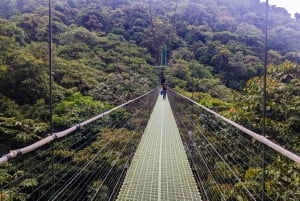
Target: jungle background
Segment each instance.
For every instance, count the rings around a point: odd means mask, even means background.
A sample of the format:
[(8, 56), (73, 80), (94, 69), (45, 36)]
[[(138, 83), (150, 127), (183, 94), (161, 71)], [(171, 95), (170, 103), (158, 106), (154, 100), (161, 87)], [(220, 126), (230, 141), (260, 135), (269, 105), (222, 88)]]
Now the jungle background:
[[(265, 4), (257, 0), (183, 0), (179, 1), (113, 0), (54, 0), (53, 5), (53, 119), (54, 131), (60, 131), (86, 119), (127, 101), (129, 97), (135, 97), (149, 91), (159, 85), (160, 69), (153, 66), (166, 65), (163, 70), (168, 82), (169, 86), (190, 97), (192, 92), (196, 101), (257, 132), (261, 132), (262, 100), (262, 78), (264, 63)], [(44, 137), (49, 131), (49, 114), (48, 23), (48, 0), (1, 0), (0, 5), (0, 154), (2, 155), (13, 149), (27, 145)], [(268, 45), (267, 105), (266, 132), (271, 140), (287, 148), (295, 153), (300, 155), (300, 13), (290, 16), (285, 9), (271, 5), (269, 10)], [(0, 184), (7, 182), (8, 177), (4, 176), (0, 178)]]

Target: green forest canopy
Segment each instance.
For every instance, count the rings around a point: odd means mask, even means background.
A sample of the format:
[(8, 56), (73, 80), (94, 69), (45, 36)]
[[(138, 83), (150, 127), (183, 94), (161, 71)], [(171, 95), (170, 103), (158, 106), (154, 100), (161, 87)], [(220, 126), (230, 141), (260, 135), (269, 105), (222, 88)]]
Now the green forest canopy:
[[(55, 129), (62, 129), (91, 116), (112, 106), (126, 101), (129, 93), (136, 95), (148, 91), (159, 83), (156, 70), (152, 66), (161, 64), (161, 51), (167, 49), (168, 68), (165, 72), (171, 87), (178, 87), (186, 91), (193, 91), (199, 93), (199, 101), (242, 122), (248, 122), (246, 126), (259, 131), (260, 126), (256, 119), (260, 116), (260, 109), (255, 110), (260, 103), (259, 92), (253, 97), (249, 86), (261, 76), (263, 67), (265, 5), (258, 0), (242, 0), (238, 1), (224, 0), (154, 1), (126, 0), (58, 0), (53, 2), (53, 43), (54, 67), (53, 71), (54, 87), (54, 121)], [(47, 131), (49, 118), (48, 53), (47, 47), (48, 37), (48, 0), (1, 0), (0, 5), (0, 98), (1, 105), (0, 120), (0, 134), (1, 142), (12, 141), (11, 146), (15, 146), (33, 141), (42, 136)], [(270, 132), (273, 138), (285, 144), (291, 136), (299, 135), (299, 128), (290, 125), (298, 125), (299, 117), (299, 91), (293, 89), (299, 82), (300, 44), (300, 19), (298, 14), (293, 18), (282, 8), (271, 5), (269, 19), (269, 35), (268, 58), (271, 69), (282, 69), (275, 73), (270, 71), (270, 82), (275, 79), (281, 87), (291, 89), (285, 92), (289, 103), (282, 103), (282, 98), (275, 97), (277, 93), (270, 84), (270, 110), (276, 106), (284, 104), (282, 111), (285, 115), (274, 111), (270, 113)], [(30, 123), (35, 132), (25, 131), (23, 127)], [(78, 115), (72, 116), (72, 107), (78, 107)], [(0, 153), (8, 151), (11, 147), (4, 145)], [(245, 114), (248, 110), (242, 105), (247, 103), (251, 118)], [(289, 120), (288, 126), (279, 126)], [(285, 71), (286, 65), (293, 71)], [(78, 104), (84, 100), (87, 104)], [(235, 111), (234, 115), (229, 111)]]
[[(264, 47), (265, 5), (258, 0), (170, 0), (166, 1), (126, 0), (53, 0), (53, 122), (55, 131), (61, 130), (109, 109), (114, 106), (125, 102), (130, 97), (135, 97), (156, 87), (159, 82), (159, 72), (152, 66), (163, 64), (162, 51), (167, 58), (168, 66), (165, 72), (169, 85), (190, 97), (192, 92), (194, 99), (204, 105), (255, 131), (260, 132), (262, 109), (261, 102)], [(49, 110), (48, 29), (48, 0), (0, 0), (0, 155), (6, 153), (10, 150), (29, 144), (45, 136), (49, 129)], [(285, 9), (270, 5), (269, 21), (267, 93), (267, 132), (270, 139), (300, 155), (300, 80), (300, 14), (296, 13), (293, 19)], [(113, 132), (105, 129), (102, 140), (94, 141), (91, 147), (80, 151), (77, 161), (85, 160), (85, 152), (90, 152), (93, 147), (101, 147), (104, 142)], [(10, 183), (9, 173), (4, 171), (0, 174), (2, 184)], [(248, 177), (256, 177), (260, 170), (254, 167), (249, 169)], [(269, 168), (277, 174), (276, 164)], [(35, 186), (39, 184), (33, 179), (30, 185)], [(60, 150), (69, 157), (68, 150)], [(297, 182), (291, 181), (292, 185), (297, 187)]]

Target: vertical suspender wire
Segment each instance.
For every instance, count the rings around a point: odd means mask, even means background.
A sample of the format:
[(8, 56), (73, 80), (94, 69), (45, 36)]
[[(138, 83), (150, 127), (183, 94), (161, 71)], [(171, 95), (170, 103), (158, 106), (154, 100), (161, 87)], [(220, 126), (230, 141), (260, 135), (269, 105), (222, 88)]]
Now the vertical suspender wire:
[(156, 44), (156, 39), (154, 25), (153, 19), (153, 15), (152, 8), (153, 4), (152, 0), (148, 2), (149, 4), (149, 10), (150, 18), (151, 26), (152, 42), (153, 40), (152, 44), (152, 48), (154, 59), (154, 65), (157, 66), (158, 62), (157, 64), (158, 57), (157, 59)]
[[(267, 89), (266, 91), (267, 85), (267, 67), (268, 59), (267, 61), (268, 47), (268, 26), (269, 6), (269, 2), (270, 1), (266, 0), (266, 6), (265, 26), (265, 30), (264, 53), (264, 66), (263, 85), (263, 115), (262, 124), (263, 122), (262, 129), (262, 135), (265, 136), (266, 134), (266, 107)], [(262, 160), (262, 200), (265, 200), (265, 182), (266, 178), (265, 171), (265, 145), (263, 145), (262, 152), (263, 159)]]
[(128, 62), (129, 68), (129, 82), (128, 97), (128, 102), (131, 98), (131, 45), (130, 36), (129, 38), (129, 58)]
[(192, 66), (192, 75), (191, 73), (192, 77), (192, 100), (194, 100), (195, 85), (195, 81), (194, 76), (195, 75), (194, 72), (194, 66), (196, 62), (196, 55), (195, 57), (196, 46), (195, 42), (193, 42), (192, 47), (192, 53), (193, 59), (192, 63), (193, 61)]
[(174, 15), (173, 28), (173, 35), (175, 31), (175, 28), (177, 20), (177, 10), (178, 4), (178, 0), (176, 0), (175, 11)]
[[(191, 68), (192, 72), (191, 74), (192, 82), (192, 90), (191, 88), (192, 92), (192, 98), (190, 99), (194, 100), (195, 85), (194, 81), (195, 82), (194, 76), (194, 72), (195, 58), (195, 42), (193, 42), (192, 47), (192, 57), (193, 55), (192, 59), (193, 57), (192, 64), (192, 70)], [(192, 104), (192, 120), (194, 117), (194, 104)]]
[[(50, 135), (52, 135), (53, 131), (53, 101), (52, 96), (53, 98), (52, 89), (52, 0), (49, 0), (49, 28), (48, 26), (49, 31), (48, 36), (49, 36), (48, 41), (49, 66), (49, 95), (50, 113)], [(52, 192), (54, 196), (55, 190), (54, 171), (54, 143), (53, 141), (51, 145), (52, 153), (51, 165), (52, 181)]]
[[(158, 66), (158, 62), (157, 59), (158, 61), (157, 55), (158, 53), (156, 51), (156, 39), (154, 26), (153, 17), (153, 13), (152, 11), (153, 1), (151, 0), (149, 2), (148, 0), (149, 11), (151, 26), (152, 45), (152, 54), (154, 58), (153, 64), (155, 65), (153, 66)], [(161, 81), (163, 77), (162, 74), (162, 68), (163, 67), (159, 66), (160, 74), (160, 81)]]

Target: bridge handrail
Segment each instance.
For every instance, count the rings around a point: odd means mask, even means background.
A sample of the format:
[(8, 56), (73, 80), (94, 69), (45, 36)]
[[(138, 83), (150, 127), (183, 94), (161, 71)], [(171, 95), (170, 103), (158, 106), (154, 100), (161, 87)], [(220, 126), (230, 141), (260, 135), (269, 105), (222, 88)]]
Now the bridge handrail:
[(258, 141), (264, 144), (269, 147), (285, 156), (299, 164), (300, 164), (300, 156), (299, 156), (295, 154), (266, 138), (266, 137), (256, 133), (242, 126), (223, 116), (204, 106), (185, 96), (180, 94), (174, 90), (172, 89), (168, 89), (185, 99), (191, 102), (200, 107), (206, 111), (221, 119), (226, 122), (240, 130), (249, 135)]
[(0, 158), (0, 165), (5, 162), (6, 162), (11, 159), (16, 157), (17, 155), (24, 154), (31, 152), (55, 140), (63, 137), (66, 136), (80, 128), (93, 122), (109, 114), (114, 111), (127, 105), (151, 93), (157, 89), (154, 89), (142, 95), (127, 102), (113, 108), (105, 112), (91, 118), (75, 125), (69, 128), (62, 131), (50, 134), (47, 135), (50, 135), (30, 145), (14, 150), (12, 150), (8, 153), (4, 155)]

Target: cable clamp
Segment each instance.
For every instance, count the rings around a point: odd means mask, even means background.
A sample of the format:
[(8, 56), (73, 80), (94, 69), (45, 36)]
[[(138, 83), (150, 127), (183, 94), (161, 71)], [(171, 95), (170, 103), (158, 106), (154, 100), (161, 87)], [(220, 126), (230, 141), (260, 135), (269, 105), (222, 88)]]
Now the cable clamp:
[(53, 140), (59, 139), (58, 138), (58, 136), (54, 133), (53, 135), (52, 133)]

